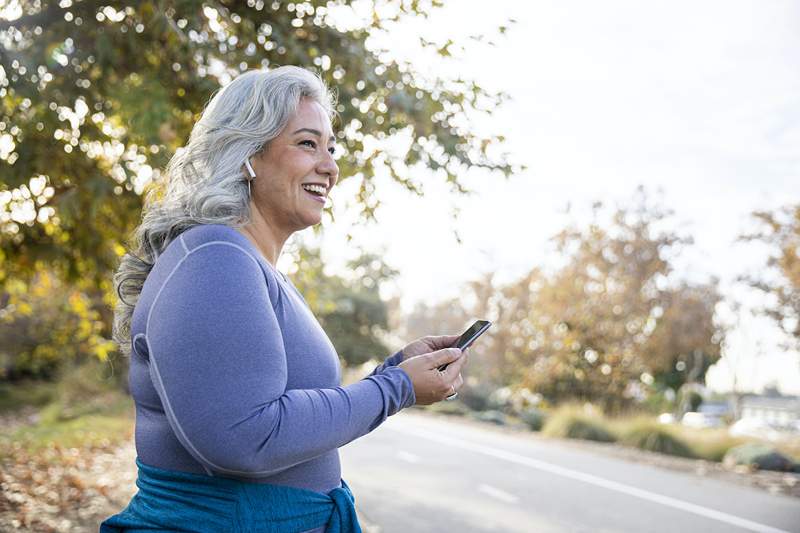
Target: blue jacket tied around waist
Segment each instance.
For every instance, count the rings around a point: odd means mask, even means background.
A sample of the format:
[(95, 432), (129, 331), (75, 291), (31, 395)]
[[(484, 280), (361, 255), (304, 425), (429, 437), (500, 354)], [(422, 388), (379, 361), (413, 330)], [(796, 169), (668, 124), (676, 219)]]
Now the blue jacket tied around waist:
[(160, 469), (141, 463), (137, 458), (138, 474), (137, 485), (139, 490), (125, 510), (101, 523), (100, 533), (139, 533), (159, 531), (222, 532), (228, 533), (251, 532), (275, 533), (301, 532), (325, 526), (326, 533), (361, 533), (355, 510), (353, 494), (343, 480), (341, 487), (324, 494), (308, 490)]

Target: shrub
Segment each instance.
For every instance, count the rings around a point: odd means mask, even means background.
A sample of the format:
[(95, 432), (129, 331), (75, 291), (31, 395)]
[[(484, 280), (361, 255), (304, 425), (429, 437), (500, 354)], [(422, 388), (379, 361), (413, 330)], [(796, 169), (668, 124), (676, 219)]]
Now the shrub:
[(24, 378), (40, 378), (53, 379), (64, 363), (92, 359), (107, 360), (116, 349), (113, 341), (104, 337), (104, 322), (99, 310), (107, 304), (100, 301), (97, 294), (92, 295), (62, 281), (46, 270), (38, 270), (29, 283), (15, 278), (6, 281), (0, 294), (0, 370), (0, 379), (17, 380)]
[(535, 408), (531, 408), (520, 413), (519, 418), (533, 431), (540, 431), (544, 425), (546, 420), (546, 417), (543, 411)]
[(473, 413), (472, 416), (477, 420), (485, 422), (489, 422), (498, 425), (506, 425), (508, 422), (507, 416), (503, 412), (495, 410), (488, 410)]
[(471, 410), (481, 411), (493, 408), (494, 406), (491, 401), (492, 394), (496, 388), (490, 384), (483, 382), (473, 385), (468, 385), (463, 387), (459, 392), (459, 400)]
[(757, 443), (747, 443), (733, 448), (726, 453), (723, 462), (726, 467), (745, 466), (756, 469), (782, 471), (792, 471), (795, 467), (794, 462), (782, 454), (774, 448), (765, 444)]
[(565, 408), (557, 411), (549, 417), (542, 431), (544, 435), (552, 437), (589, 440), (601, 442), (612, 442), (616, 440), (614, 436), (606, 427), (606, 422), (600, 414), (594, 414), (573, 408)]
[(656, 422), (648, 421), (638, 421), (621, 430), (621, 435), (620, 442), (626, 445), (649, 451), (683, 457), (692, 458), (695, 456), (689, 445), (676, 435), (667, 427)]

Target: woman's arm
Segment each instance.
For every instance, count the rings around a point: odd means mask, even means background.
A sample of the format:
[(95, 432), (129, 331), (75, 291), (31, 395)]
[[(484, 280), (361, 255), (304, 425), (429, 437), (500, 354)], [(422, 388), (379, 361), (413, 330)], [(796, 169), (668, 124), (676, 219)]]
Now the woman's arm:
[(339, 447), (369, 432), (391, 415), (415, 402), (413, 386), (406, 372), (395, 365), (350, 386), (319, 389), (287, 390), (287, 364), (281, 331), (261, 269), (253, 256), (237, 244), (216, 241), (189, 250), (164, 283), (150, 311), (146, 331), (150, 361), (150, 373), (173, 430), (187, 450), (209, 471), (238, 476), (261, 476), (275, 473)]
[(373, 370), (367, 377), (375, 375), (382, 372), (390, 367), (394, 367), (403, 362), (404, 358), (403, 351), (401, 350), (390, 356), (382, 363)]

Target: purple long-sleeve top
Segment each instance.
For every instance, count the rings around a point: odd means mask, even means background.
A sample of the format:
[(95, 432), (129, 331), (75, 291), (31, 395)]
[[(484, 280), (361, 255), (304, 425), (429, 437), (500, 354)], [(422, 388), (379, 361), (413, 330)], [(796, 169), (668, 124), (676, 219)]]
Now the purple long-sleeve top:
[(416, 402), (410, 377), (397, 365), (403, 358), (399, 351), (367, 377), (346, 387), (340, 386), (341, 370), (336, 350), (293, 284), (265, 260), (247, 237), (226, 225), (197, 225), (173, 240), (158, 258), (146, 280), (132, 317), (130, 386), (136, 407), (136, 449), (141, 462), (161, 468), (296, 487), (326, 493), (340, 485), (341, 473), (338, 448), (378, 427), (387, 417)]

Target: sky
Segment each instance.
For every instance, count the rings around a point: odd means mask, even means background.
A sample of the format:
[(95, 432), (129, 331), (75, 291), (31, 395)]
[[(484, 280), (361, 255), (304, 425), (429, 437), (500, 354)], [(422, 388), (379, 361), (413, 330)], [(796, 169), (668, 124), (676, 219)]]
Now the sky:
[[(503, 134), (511, 160), (528, 168), (508, 179), (474, 170), (465, 175), (465, 182), (477, 192), (469, 197), (456, 196), (430, 176), (424, 198), (414, 197), (386, 179), (379, 179), (377, 192), (383, 202), (376, 224), (364, 226), (353, 207), (354, 183), (345, 181), (332, 193), (336, 223), (324, 226), (320, 242), (331, 271), (343, 272), (345, 261), (357, 253), (357, 246), (382, 251), (387, 262), (401, 272), (397, 286), (406, 310), (419, 300), (431, 302), (457, 295), (461, 284), (491, 270), (507, 281), (553, 259), (549, 238), (569, 221), (564, 206), (571, 204), (570, 217), (584, 217), (595, 200), (611, 205), (631, 198), (637, 186), (642, 184), (675, 212), (674, 225), (696, 242), (675, 261), (677, 273), (692, 280), (720, 277), (724, 293), (744, 303), (745, 311), (758, 305), (760, 298), (734, 282), (737, 276), (763, 270), (767, 249), (735, 242), (738, 235), (753, 227), (749, 212), (800, 202), (800, 3), (789, 1), (576, 1), (543, 2), (493, 1), (491, 11), (479, 0), (451, 1), (427, 21), (407, 22), (393, 30), (390, 39), (375, 39), (397, 58), (412, 59), (425, 76), (465, 76), (492, 90), (503, 90), (513, 98), (489, 116), (475, 118), (473, 127), (487, 133)], [(725, 358), (706, 376), (711, 389), (729, 390), (735, 369), (740, 389), (757, 391), (774, 382), (785, 393), (800, 394), (800, 355), (781, 349), (781, 332), (766, 319), (753, 318), (746, 311), (727, 348)], [(447, 37), (462, 43), (469, 34), (490, 33), (510, 17), (518, 21), (493, 46), (472, 46), (447, 63), (423, 55), (416, 44), (419, 36), (442, 43)], [(457, 221), (452, 218), (453, 206), (461, 209)], [(349, 245), (344, 237), (349, 231), (355, 238)]]

